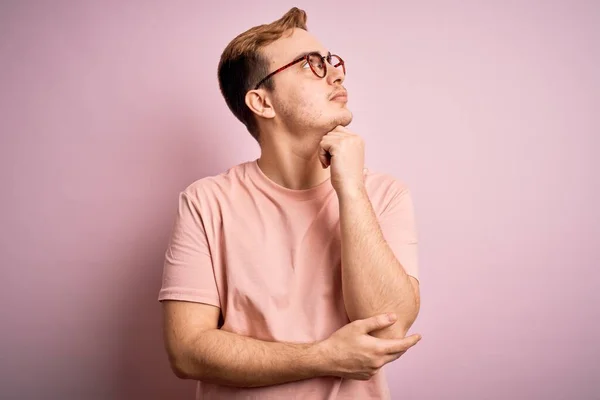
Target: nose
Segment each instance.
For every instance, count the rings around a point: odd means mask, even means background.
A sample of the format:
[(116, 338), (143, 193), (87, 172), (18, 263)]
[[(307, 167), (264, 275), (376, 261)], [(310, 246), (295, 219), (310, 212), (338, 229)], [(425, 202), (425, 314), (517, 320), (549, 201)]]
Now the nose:
[(345, 79), (345, 75), (343, 71), (343, 67), (341, 66), (337, 67), (337, 68), (330, 64), (327, 64), (327, 79), (329, 84), (332, 85), (336, 83), (342, 84), (343, 83)]

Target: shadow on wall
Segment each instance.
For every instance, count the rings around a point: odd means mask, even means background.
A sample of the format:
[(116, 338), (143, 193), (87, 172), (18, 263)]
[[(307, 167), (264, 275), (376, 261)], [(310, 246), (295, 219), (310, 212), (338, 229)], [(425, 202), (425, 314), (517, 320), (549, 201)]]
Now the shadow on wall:
[(178, 193), (195, 180), (214, 174), (215, 168), (225, 151), (225, 143), (216, 148), (212, 140), (209, 145), (207, 140), (220, 131), (218, 127), (206, 124), (186, 123), (185, 119), (163, 126), (163, 132), (157, 135), (165, 142), (160, 144), (164, 150), (161, 161), (153, 164), (152, 169), (143, 172), (150, 177), (161, 177), (144, 187), (144, 191), (136, 197), (150, 199), (151, 207), (145, 207), (139, 226), (131, 228), (128, 232), (131, 236), (122, 238), (123, 247), (118, 249), (119, 264), (123, 269), (123, 279), (114, 279), (122, 285), (115, 291), (119, 295), (118, 308), (114, 310), (118, 350), (114, 375), (114, 384), (110, 398), (116, 400), (142, 399), (146, 400), (181, 399), (194, 399), (195, 381), (178, 379), (170, 369), (163, 342), (161, 306), (157, 299), (161, 283), (165, 251), (176, 212)]

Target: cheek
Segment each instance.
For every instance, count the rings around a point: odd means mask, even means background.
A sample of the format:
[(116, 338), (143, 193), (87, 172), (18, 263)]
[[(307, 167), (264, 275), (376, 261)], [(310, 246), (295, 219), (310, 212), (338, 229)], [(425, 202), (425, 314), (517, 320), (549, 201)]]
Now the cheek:
[[(297, 80), (294, 82), (286, 82), (275, 88), (277, 105), (279, 106), (275, 109), (282, 114), (294, 118), (306, 118), (315, 119), (320, 117), (323, 113), (328, 101), (321, 87), (313, 87), (309, 84), (299, 85)], [(299, 76), (295, 79), (301, 79)]]
[(297, 92), (295, 100), (297, 105), (301, 108), (307, 111), (314, 114), (315, 111), (322, 112), (323, 108), (326, 104), (324, 104), (322, 92), (317, 89), (313, 89), (306, 87), (301, 90)]
[(310, 112), (310, 109), (314, 107), (314, 100), (310, 91), (308, 91), (296, 88), (290, 88), (285, 93), (281, 93), (277, 100), (281, 111), (287, 115), (294, 114), (304, 114)]

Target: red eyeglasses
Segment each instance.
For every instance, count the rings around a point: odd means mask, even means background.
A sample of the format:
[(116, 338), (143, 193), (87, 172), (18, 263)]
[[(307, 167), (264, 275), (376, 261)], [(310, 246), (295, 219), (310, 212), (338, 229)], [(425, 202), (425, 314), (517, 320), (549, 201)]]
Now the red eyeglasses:
[(282, 71), (299, 62), (305, 60), (315, 75), (320, 78), (324, 78), (327, 73), (327, 62), (335, 68), (341, 67), (344, 75), (346, 74), (345, 63), (339, 56), (329, 53), (325, 56), (323, 56), (317, 52), (310, 52), (269, 74), (264, 78), (255, 86), (254, 90), (258, 89), (262, 83), (277, 73)]

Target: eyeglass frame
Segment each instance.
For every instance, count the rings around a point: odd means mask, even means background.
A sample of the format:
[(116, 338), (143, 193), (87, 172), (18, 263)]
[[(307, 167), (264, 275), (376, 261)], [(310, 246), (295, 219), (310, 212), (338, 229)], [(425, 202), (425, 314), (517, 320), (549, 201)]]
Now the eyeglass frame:
[[(345, 63), (343, 59), (339, 56), (328, 52), (327, 56), (323, 56), (318, 52), (312, 51), (305, 54), (291, 62), (272, 72), (262, 79), (257, 84), (253, 89), (256, 90), (267, 80), (276, 74), (304, 60), (306, 60), (311, 70), (315, 75), (321, 79), (327, 76), (327, 65), (328, 63), (335, 68), (342, 66), (343, 71), (344, 75), (346, 74)], [(315, 71), (311, 63), (310, 62), (309, 57), (315, 55), (320, 57), (324, 67), (324, 73), (323, 77), (319, 76)], [(333, 65), (328, 61), (324, 61), (328, 58), (331, 59), (332, 55), (336, 57), (341, 61), (337, 65)]]

